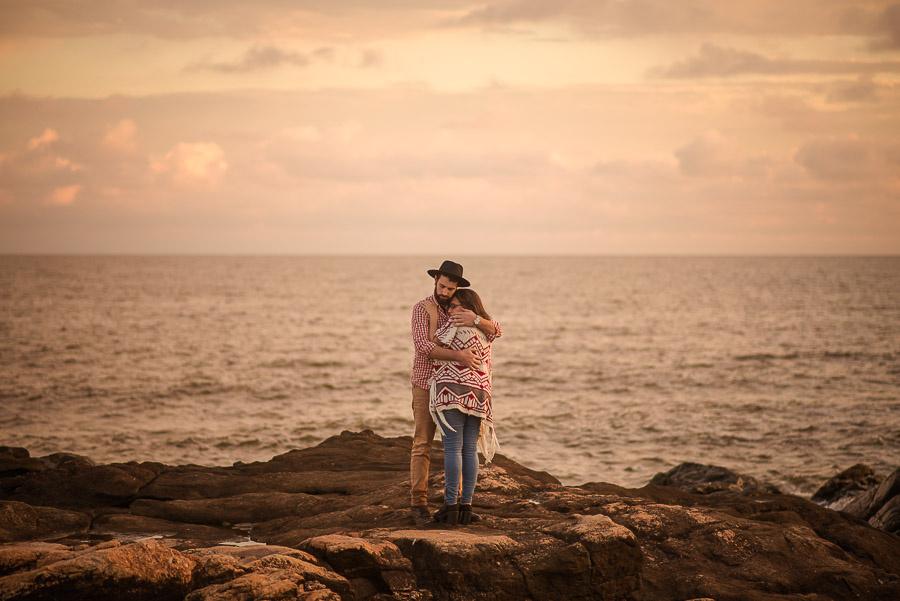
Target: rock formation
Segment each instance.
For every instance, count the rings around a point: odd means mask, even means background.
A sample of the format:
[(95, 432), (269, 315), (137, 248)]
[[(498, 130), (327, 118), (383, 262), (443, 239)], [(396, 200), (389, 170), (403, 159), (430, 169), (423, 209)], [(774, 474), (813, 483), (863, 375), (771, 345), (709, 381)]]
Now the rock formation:
[(900, 535), (900, 468), (895, 469), (893, 473), (883, 480), (877, 477), (871, 468), (861, 464), (857, 464), (833, 477), (813, 495), (812, 500), (833, 509), (837, 509), (867, 522), (873, 526), (885, 531)]
[(816, 503), (834, 509), (842, 509), (855, 497), (871, 488), (879, 485), (882, 480), (877, 476), (872, 468), (863, 464), (856, 464), (832, 477), (812, 495), (811, 500)]
[[(25, 449), (0, 448), (0, 541), (0, 600), (80, 599), (227, 600), (249, 599), (364, 600), (486, 600), (599, 599), (643, 601), (700, 599), (753, 601), (865, 599), (875, 601), (900, 599), (900, 538), (876, 529), (862, 519), (735, 479), (695, 492), (657, 483), (629, 490), (605, 482), (564, 487), (548, 473), (531, 470), (499, 455), (481, 471), (474, 507), (484, 519), (470, 526), (414, 528), (407, 506), (409, 437), (383, 438), (368, 432), (340, 434), (310, 448), (288, 452), (266, 462), (238, 463), (231, 467), (168, 466), (152, 462), (97, 465), (85, 458), (62, 453), (34, 459)], [(441, 474), (432, 474), (433, 505), (440, 503)], [(440, 447), (434, 445), (432, 466), (441, 466)], [(873, 502), (890, 493), (894, 485), (872, 494)]]

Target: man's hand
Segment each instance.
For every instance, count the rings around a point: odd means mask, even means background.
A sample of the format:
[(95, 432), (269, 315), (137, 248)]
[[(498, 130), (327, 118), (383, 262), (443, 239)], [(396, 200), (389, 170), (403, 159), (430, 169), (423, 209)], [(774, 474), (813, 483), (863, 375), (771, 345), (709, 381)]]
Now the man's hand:
[(455, 312), (449, 317), (454, 326), (473, 326), (476, 315), (473, 311), (466, 309), (461, 309)]
[(456, 362), (463, 364), (471, 369), (476, 370), (480, 368), (481, 364), (480, 359), (474, 350), (470, 348), (468, 348), (457, 352), (458, 356)]

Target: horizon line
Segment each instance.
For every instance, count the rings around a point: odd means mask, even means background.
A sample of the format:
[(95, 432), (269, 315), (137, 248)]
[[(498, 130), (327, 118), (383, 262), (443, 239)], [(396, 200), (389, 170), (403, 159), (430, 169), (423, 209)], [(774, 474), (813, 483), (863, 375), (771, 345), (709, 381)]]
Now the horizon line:
[[(893, 253), (694, 253), (540, 253), (536, 254), (520, 253), (451, 253), (447, 256), (478, 258), (900, 258), (900, 252)], [(444, 256), (448, 253), (354, 253), (350, 252), (326, 253), (262, 253), (248, 252), (244, 253), (212, 252), (197, 253), (193, 252), (0, 252), (0, 257), (170, 257), (254, 257), (265, 258), (269, 257), (346, 258), (370, 257), (375, 258), (392, 258)]]

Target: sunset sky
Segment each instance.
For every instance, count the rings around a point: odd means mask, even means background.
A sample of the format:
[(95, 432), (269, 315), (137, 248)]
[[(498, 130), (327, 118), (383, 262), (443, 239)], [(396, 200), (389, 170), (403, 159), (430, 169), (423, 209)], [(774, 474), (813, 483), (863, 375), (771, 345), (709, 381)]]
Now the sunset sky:
[(436, 254), (900, 254), (900, 2), (867, 0), (514, 0), (473, 2), (460, 0), (99, 0), (91, 2), (15, 0), (0, 3), (0, 253), (337, 253)]

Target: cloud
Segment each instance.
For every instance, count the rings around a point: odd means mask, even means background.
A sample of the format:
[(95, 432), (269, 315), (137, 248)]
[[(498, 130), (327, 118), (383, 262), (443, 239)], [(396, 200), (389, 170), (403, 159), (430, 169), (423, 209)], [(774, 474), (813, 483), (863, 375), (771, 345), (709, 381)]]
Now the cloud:
[(850, 73), (872, 74), (877, 73), (900, 73), (900, 61), (862, 61), (807, 59), (770, 58), (757, 53), (709, 44), (704, 44), (697, 55), (674, 63), (668, 66), (658, 67), (649, 71), (651, 76), (677, 79), (715, 77), (727, 77), (745, 75), (843, 74)]
[[(433, 237), (435, 214), (490, 215), (469, 228), (474, 252), (529, 252), (539, 238), (548, 252), (897, 252), (899, 155), (893, 133), (898, 131), (897, 86), (885, 86), (875, 103), (824, 105), (825, 84), (729, 83), (721, 86), (663, 85), (591, 86), (549, 90), (511, 87), (452, 93), (417, 88), (265, 91), (259, 90), (86, 99), (0, 97), (9, 146), (0, 147), (0, 250), (11, 252), (424, 252)], [(133, 153), (113, 152), (104, 140), (110, 132), (128, 133), (123, 121), (135, 122), (137, 146)], [(797, 113), (815, 112), (802, 130), (784, 126), (799, 119), (792, 107), (770, 107), (766, 114), (758, 104), (773, 95), (810, 104), (796, 106)], [(818, 202), (838, 224), (817, 229), (809, 217)], [(27, 144), (51, 127), (60, 139), (29, 152)], [(867, 157), (846, 174), (836, 173), (849, 153)], [(860, 144), (838, 153), (833, 146), (848, 141)], [(72, 201), (65, 207), (51, 205), (51, 197)]]
[(257, 45), (250, 48), (239, 58), (230, 62), (202, 62), (191, 65), (189, 69), (215, 71), (223, 73), (247, 73), (284, 66), (304, 67), (310, 64), (311, 60), (307, 55), (297, 52), (284, 50), (274, 46)]
[(813, 139), (800, 146), (795, 153), (795, 161), (816, 178), (831, 181), (849, 181), (869, 179), (876, 180), (887, 180), (895, 178), (900, 169), (900, 145), (862, 139), (856, 136), (826, 137)]
[(52, 204), (65, 206), (73, 203), (76, 199), (82, 188), (82, 186), (78, 184), (71, 185), (54, 188), (48, 199)]
[(547, 156), (531, 152), (516, 153), (466, 150), (426, 149), (405, 152), (394, 149), (354, 149), (343, 144), (322, 144), (311, 146), (300, 146), (275, 141), (268, 147), (267, 158), (281, 169), (284, 174), (292, 178), (326, 180), (349, 183), (380, 182), (395, 180), (473, 179), (498, 180), (513, 178), (536, 178), (557, 168)]
[(381, 65), (383, 61), (383, 56), (379, 51), (370, 49), (363, 52), (359, 62), (359, 68), (373, 68)]
[(876, 36), (871, 45), (872, 48), (878, 50), (893, 50), (900, 49), (900, 4), (892, 4), (885, 9), (877, 23), (875, 28), (876, 32)]
[(311, 56), (315, 59), (325, 61), (330, 61), (334, 59), (335, 53), (335, 49), (332, 47), (321, 47), (312, 51)]
[(9, 36), (70, 36), (103, 35), (118, 33), (137, 33), (169, 38), (201, 36), (205, 26), (206, 35), (220, 35), (238, 30), (240, 22), (244, 22), (245, 31), (258, 32), (263, 28), (268, 10), (255, 13), (250, 6), (242, 7), (235, 1), (224, 0), (214, 5), (202, 2), (173, 4), (164, 0), (150, 0), (138, 2), (101, 1), (86, 3), (56, 2), (49, 0), (14, 0), (0, 4), (0, 33)]
[(680, 172), (688, 177), (730, 177), (763, 178), (767, 177), (772, 166), (772, 161), (765, 156), (748, 156), (742, 152), (734, 141), (727, 138), (719, 132), (712, 130), (704, 133), (678, 149), (674, 153)]
[(874, 101), (878, 99), (883, 86), (876, 83), (870, 75), (864, 75), (854, 80), (850, 80), (838, 81), (830, 83), (826, 86), (825, 95), (826, 101), (830, 103), (857, 103)]
[[(546, 2), (538, 0), (517, 0), (504, 2), (493, 2), (472, 10), (468, 12), (456, 20), (456, 24), (510, 24), (536, 22), (557, 19), (569, 14), (579, 14), (586, 15), (591, 13), (590, 6), (583, 3), (561, 0), (557, 2)], [(597, 2), (597, 9), (602, 9), (603, 2)]]
[(175, 182), (190, 185), (196, 184), (207, 185), (216, 185), (229, 168), (222, 148), (217, 144), (210, 142), (202, 142), (190, 143), (182, 142), (175, 145), (164, 157), (151, 161), (151, 170), (156, 173), (170, 175)]
[(13, 0), (0, 3), (0, 36), (77, 36), (133, 33), (168, 38), (195, 38), (217, 36), (250, 39), (293, 34), (322, 35), (324, 39), (375, 37), (422, 31), (442, 25), (487, 27), (504, 32), (520, 24), (561, 23), (588, 36), (637, 36), (650, 34), (701, 33), (828, 35), (877, 35), (883, 44), (897, 44), (896, 0), (792, 0), (757, 0), (725, 3), (718, 0), (502, 0), (382, 0), (375, 5), (364, 0), (260, 0), (251, 4), (240, 0), (201, 1), (176, 3), (169, 0), (149, 0), (122, 2), (107, 0), (84, 3), (62, 2), (51, 0)]
[(611, 37), (682, 33), (772, 34), (793, 35), (874, 35), (879, 29), (888, 0), (867, 0), (850, 3), (839, 0), (795, 0), (789, 3), (778, 0), (757, 0), (741, 2), (721, 2), (717, 0), (682, 0), (678, 2), (662, 0), (499, 0), (471, 9), (447, 22), (456, 25), (478, 25), (491, 27), (546, 22), (563, 23), (588, 36)]
[(109, 128), (103, 138), (102, 143), (107, 147), (122, 152), (130, 153), (136, 151), (136, 141), (137, 127), (134, 121), (130, 119), (122, 119), (113, 126)]
[(59, 136), (57, 131), (51, 128), (47, 128), (38, 136), (31, 138), (28, 142), (27, 149), (33, 151), (48, 146), (59, 140)]
[(17, 150), (5, 157), (3, 164), (10, 169), (14, 169), (24, 176), (33, 173), (76, 173), (83, 169), (82, 165), (60, 154), (54, 147), (61, 137), (55, 129), (47, 128), (38, 136), (30, 138), (24, 150)]
[(300, 33), (359, 38), (381, 30), (420, 30), (441, 11), (464, 9), (471, 4), (470, 0), (424, 0), (420, 2), (405, 0), (380, 0), (375, 7), (364, 0), (261, 0), (251, 3), (240, 0), (173, 2), (169, 0), (116, 1), (104, 0), (83, 3), (48, 0), (11, 0), (0, 3), (0, 35), (54, 37), (120, 34), (136, 34), (175, 39), (221, 37), (250, 39)]
[(28, 201), (45, 199), (55, 204), (68, 204), (74, 201), (81, 187), (72, 183), (83, 176), (84, 165), (60, 154), (57, 146), (61, 137), (55, 128), (45, 128), (41, 134), (31, 137), (24, 146), (0, 156), (0, 195), (7, 199), (20, 199)]

